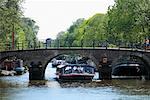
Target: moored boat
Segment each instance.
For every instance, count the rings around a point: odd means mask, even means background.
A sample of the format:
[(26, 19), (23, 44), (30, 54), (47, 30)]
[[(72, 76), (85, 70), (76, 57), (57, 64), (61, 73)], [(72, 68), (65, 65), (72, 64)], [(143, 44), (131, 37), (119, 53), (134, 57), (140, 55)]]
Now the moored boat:
[(23, 66), (23, 60), (18, 59), (16, 60), (8, 60), (6, 59), (1, 65), (0, 69), (2, 70), (1, 74), (5, 76), (9, 75), (18, 74), (23, 74), (25, 72), (25, 68)]
[(1, 76), (15, 76), (13, 75), (17, 73), (16, 72), (12, 70), (13, 71), (1, 70), (0, 75)]
[(14, 64), (15, 68), (14, 66), (14, 71), (16, 71), (16, 74), (20, 75), (24, 73), (25, 73), (25, 68), (23, 66), (23, 60), (17, 60), (13, 62), (15, 63)]

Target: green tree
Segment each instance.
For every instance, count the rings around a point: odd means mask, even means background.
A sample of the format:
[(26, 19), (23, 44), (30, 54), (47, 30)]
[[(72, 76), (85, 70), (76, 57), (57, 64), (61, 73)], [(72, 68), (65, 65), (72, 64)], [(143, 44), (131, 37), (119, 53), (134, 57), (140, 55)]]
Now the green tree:
[(83, 18), (79, 18), (81, 19), (77, 19), (73, 24), (73, 25), (70, 26), (66, 32), (60, 32), (57, 36), (57, 41), (59, 39), (61, 41), (65, 41), (60, 43), (65, 44), (62, 46), (76, 46), (75, 42), (76, 38), (76, 35), (78, 31), (77, 30), (80, 26), (84, 20)]
[(32, 46), (36, 45), (38, 41), (37, 37), (36, 37), (39, 30), (39, 26), (35, 24), (37, 23), (33, 20), (29, 18), (22, 18), (22, 26), (21, 27), (23, 31), (25, 34), (25, 39), (27, 43), (28, 46)]
[(101, 41), (101, 42), (106, 40), (105, 36), (104, 23), (105, 15), (103, 14), (95, 14), (95, 15), (87, 20), (86, 20), (83, 22), (82, 23), (78, 28), (79, 29), (76, 29), (77, 32), (75, 38), (76, 36), (76, 41), (77, 43), (81, 43), (82, 40), (83, 42), (83, 46), (92, 46), (94, 41)]
[[(80, 46), (82, 42), (83, 47), (84, 46), (92, 46), (92, 41), (104, 42), (107, 41), (109, 44), (117, 46), (122, 45), (131, 45), (131, 43), (136, 43), (140, 44), (146, 37), (150, 37), (150, 9), (149, 4), (150, 6), (150, 0), (115, 0), (115, 4), (112, 6), (108, 8), (108, 12), (105, 14), (96, 14), (90, 18), (86, 20), (78, 20), (71, 25), (68, 30), (60, 35), (59, 36), (64, 42), (65, 40), (64, 44), (68, 43), (69, 45)], [(96, 43), (95, 45), (98, 45), (96, 46), (100, 45)]]
[[(15, 38), (15, 44), (16, 48), (21, 42), (20, 46), (28, 47), (27, 46), (27, 44), (32, 45), (32, 46), (38, 43), (36, 42), (38, 41), (36, 36), (38, 32), (39, 28), (36, 24), (37, 23), (33, 20), (29, 18), (23, 17), (22, 7), (21, 3), (22, 5), (23, 0), (0, 0), (0, 31), (0, 43), (7, 43), (11, 48), (12, 36), (12, 32), (16, 33), (15, 34), (14, 40)], [(3, 46), (2, 48), (4, 48)], [(4, 47), (4, 44), (3, 45)]]
[[(150, 15), (149, 17), (150, 8), (149, 10), (150, 1), (148, 0), (116, 0), (116, 4), (109, 9), (108, 14), (109, 19), (108, 20), (108, 25), (107, 25), (109, 30), (108, 34), (111, 38), (115, 38), (115, 40), (119, 40), (131, 43), (134, 42), (139, 42), (145, 38), (143, 37), (149, 36), (149, 23)], [(112, 41), (110, 42), (114, 42), (116, 41)]]
[(7, 43), (11, 42), (12, 34), (12, 32), (15, 32), (17, 35), (16, 31), (18, 28), (19, 25), (20, 27), (20, 19), (22, 15), (21, 5), (22, 1), (23, 0), (1, 0), (0, 3), (0, 23), (1, 21), (0, 26), (0, 38), (1, 42), (6, 43)]

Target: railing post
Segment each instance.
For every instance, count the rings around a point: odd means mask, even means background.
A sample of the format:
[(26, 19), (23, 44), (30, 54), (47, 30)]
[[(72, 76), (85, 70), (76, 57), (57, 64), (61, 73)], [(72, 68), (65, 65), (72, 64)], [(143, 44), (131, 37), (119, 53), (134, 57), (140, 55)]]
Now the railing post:
[(91, 41), (93, 42), (92, 45), (94, 50), (95, 46), (95, 40)]
[(73, 47), (72, 46), (72, 43), (69, 42), (69, 48)]
[(34, 51), (36, 48), (36, 42), (34, 38)]
[(19, 41), (18, 43), (18, 51), (19, 49)]
[(57, 48), (59, 48), (59, 47), (60, 43), (59, 45), (60, 42), (58, 38), (57, 44)]
[(44, 43), (45, 49), (47, 49), (47, 43)]
[(118, 41), (119, 51), (120, 49), (120, 41)]
[(69, 49), (71, 47), (70, 43), (68, 42)]
[(108, 48), (107, 39), (106, 41), (106, 50)]
[(23, 41), (22, 44), (22, 51), (24, 49), (23, 45)]
[(12, 44), (11, 41), (8, 45), (8, 49), (11, 50), (12, 50), (11, 46), (12, 48)]
[(30, 40), (27, 45), (28, 45), (27, 48), (28, 50), (30, 47)]
[(83, 40), (81, 40), (81, 48), (83, 48)]
[(39, 42), (39, 50), (41, 46), (40, 44), (40, 40)]
[(101, 41), (98, 41), (98, 47), (102, 47), (102, 45)]
[(133, 43), (132, 41), (131, 45), (132, 51), (133, 49)]

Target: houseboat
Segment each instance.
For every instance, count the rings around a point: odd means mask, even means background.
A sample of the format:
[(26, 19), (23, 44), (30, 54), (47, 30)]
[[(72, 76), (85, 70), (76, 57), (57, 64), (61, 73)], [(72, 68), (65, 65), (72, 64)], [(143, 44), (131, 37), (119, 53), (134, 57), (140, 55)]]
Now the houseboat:
[(82, 81), (87, 80), (92, 81), (93, 78), (95, 74), (95, 68), (93, 66), (87, 65), (73, 64), (68, 64), (66, 65), (59, 65), (57, 68), (56, 72), (58, 80), (63, 81), (72, 81), (76, 80), (74, 81), (80, 80)]
[(15, 72), (15, 74), (23, 74), (25, 72), (25, 68), (23, 66), (23, 60), (17, 59), (19, 60), (6, 60), (2, 63), (1, 68), (2, 71), (6, 73), (7, 71), (7, 73), (11, 72)]

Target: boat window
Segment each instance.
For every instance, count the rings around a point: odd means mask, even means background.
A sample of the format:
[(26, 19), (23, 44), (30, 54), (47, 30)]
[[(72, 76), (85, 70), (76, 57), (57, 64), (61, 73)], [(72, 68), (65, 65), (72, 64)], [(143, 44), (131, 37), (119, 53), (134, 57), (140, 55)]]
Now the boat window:
[(86, 73), (93, 74), (94, 73), (94, 69), (90, 67), (84, 67), (85, 74)]
[(66, 67), (64, 72), (65, 74), (69, 74), (72, 73), (72, 67), (68, 66), (69, 67)]
[(74, 66), (73, 69), (73, 73), (83, 73), (83, 67), (78, 66)]
[(72, 69), (73, 68), (69, 66), (64, 69), (67, 70)]

